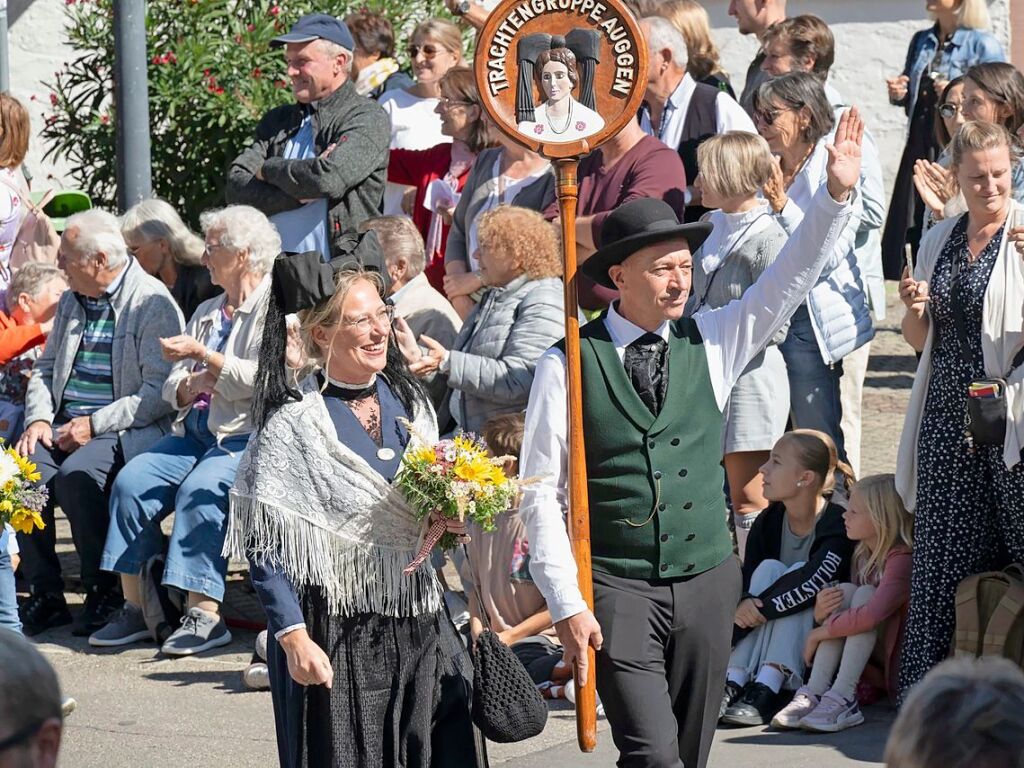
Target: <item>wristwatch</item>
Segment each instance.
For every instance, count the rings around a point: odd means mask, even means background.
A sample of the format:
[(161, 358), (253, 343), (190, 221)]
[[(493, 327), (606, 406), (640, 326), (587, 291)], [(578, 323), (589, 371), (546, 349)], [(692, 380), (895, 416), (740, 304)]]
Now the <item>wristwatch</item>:
[(457, 16), (463, 16), (470, 10), (471, 6), (470, 0), (459, 0), (451, 2), (450, 9), (453, 14)]

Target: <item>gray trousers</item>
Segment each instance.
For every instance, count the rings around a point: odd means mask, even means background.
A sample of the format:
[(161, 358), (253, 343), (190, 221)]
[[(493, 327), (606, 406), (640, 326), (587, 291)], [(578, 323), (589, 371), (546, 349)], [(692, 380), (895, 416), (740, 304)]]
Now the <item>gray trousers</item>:
[(619, 768), (705, 768), (716, 727), (730, 649), (733, 620), (741, 592), (739, 560), (731, 556), (719, 566), (688, 579), (653, 581), (621, 578), (594, 572), (595, 615), (602, 628), (604, 644), (596, 659), (597, 686), (619, 754)]

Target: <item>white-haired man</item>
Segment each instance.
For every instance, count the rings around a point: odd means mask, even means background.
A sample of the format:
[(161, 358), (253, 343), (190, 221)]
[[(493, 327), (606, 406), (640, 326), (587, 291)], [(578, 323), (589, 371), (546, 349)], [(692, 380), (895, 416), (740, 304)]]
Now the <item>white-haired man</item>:
[(257, 127), (254, 142), (234, 160), (228, 172), (226, 191), (227, 203), (251, 205), (269, 216), (281, 235), (283, 250), (291, 252), (318, 251), (325, 260), (341, 252), (337, 238), (343, 232), (355, 230), (364, 219), (380, 214), (387, 169), (390, 131), (387, 115), (376, 102), (358, 94), (351, 79), (354, 40), (343, 20), (321, 13), (302, 16), (289, 32), (270, 41), (273, 47), (284, 47), (288, 73), (296, 103), (277, 107), (266, 114)]
[(696, 82), (687, 72), (688, 54), (685, 39), (672, 23), (662, 17), (645, 17), (640, 24), (648, 44), (649, 64), (645, 102), (641, 114), (641, 127), (680, 154), (686, 173), (686, 199), (685, 222), (695, 222), (708, 210), (700, 205), (700, 191), (693, 186), (698, 175), (697, 148), (702, 142), (714, 135), (733, 130), (756, 133), (756, 128), (747, 113), (726, 93), (706, 84)]
[(17, 445), (18, 452), (33, 459), (51, 496), (43, 515), (47, 527), (19, 537), (23, 572), (32, 593), (19, 612), (27, 635), (72, 621), (64, 599), (60, 564), (55, 549), (53, 507), (58, 503), (71, 523), (73, 540), (81, 561), (81, 579), (86, 592), (85, 608), (75, 622), (72, 633), (83, 637), (98, 629), (123, 602), (115, 575), (102, 572), (99, 566), (109, 520), (107, 489), (124, 462), (146, 449), (170, 428), (171, 406), (161, 398), (162, 386), (172, 367), (161, 355), (160, 338), (179, 335), (184, 327), (182, 314), (165, 286), (147, 273), (128, 253), (116, 217), (98, 209), (70, 216), (59, 247), (58, 265), (67, 274), (69, 289), (59, 301), (51, 337), (60, 342), (48, 344), (35, 365), (25, 398), (25, 430)]

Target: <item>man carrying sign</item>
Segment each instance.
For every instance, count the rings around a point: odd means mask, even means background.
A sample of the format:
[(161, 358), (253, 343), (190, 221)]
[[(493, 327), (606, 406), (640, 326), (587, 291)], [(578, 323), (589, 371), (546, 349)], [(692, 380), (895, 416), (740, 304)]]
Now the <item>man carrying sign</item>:
[(582, 271), (601, 285), (619, 290), (619, 301), (581, 331), (581, 356), (595, 606), (591, 614), (582, 598), (564, 522), (567, 461), (565, 356), (557, 346), (545, 353), (538, 364), (528, 407), (522, 466), (523, 476), (546, 478), (525, 490), (521, 511), (531, 546), (531, 573), (546, 599), (568, 661), (578, 664), (579, 685), (588, 677), (586, 646), (597, 648), (597, 683), (623, 768), (703, 768), (707, 762), (724, 685), (735, 608), (740, 598), (740, 572), (727, 529), (720, 447), (721, 413), (735, 379), (781, 327), (815, 284), (851, 211), (850, 197), (859, 177), (862, 122), (854, 108), (842, 117), (830, 154), (827, 188), (820, 191), (807, 217), (760, 279), (738, 300), (690, 319), (682, 317), (691, 285), (692, 254), (712, 230), (708, 223), (680, 224), (670, 206), (660, 200), (636, 199), (615, 210), (601, 228), (603, 247), (587, 260)]

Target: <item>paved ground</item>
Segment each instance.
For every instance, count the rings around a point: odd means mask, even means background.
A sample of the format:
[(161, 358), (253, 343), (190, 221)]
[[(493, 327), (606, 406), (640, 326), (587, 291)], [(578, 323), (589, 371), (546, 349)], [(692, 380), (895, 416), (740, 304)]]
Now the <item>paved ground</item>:
[[(249, 661), (254, 636), (251, 631), (237, 630), (233, 644), (204, 658), (175, 660), (161, 658), (153, 645), (120, 652), (95, 652), (65, 631), (54, 631), (39, 637), (43, 650), (58, 669), (65, 691), (79, 701), (79, 710), (68, 720), (62, 764), (76, 768), (174, 768), (184, 764), (237, 768), (275, 765), (274, 735), (269, 693), (246, 691), (239, 674)], [(711, 768), (799, 768), (806, 766), (837, 768), (880, 764), (893, 710), (872, 706), (865, 726), (831, 737), (776, 733), (761, 729), (719, 730), (712, 755)], [(914, 358), (897, 331), (897, 319), (902, 314), (891, 299), (890, 321), (880, 328), (872, 352), (864, 401), (863, 472), (892, 471), (903, 414), (915, 366)], [(615, 756), (606, 726), (602, 721), (597, 752), (586, 757), (577, 751), (572, 710), (554, 710), (543, 735), (519, 745), (491, 745), (491, 764), (527, 768), (611, 766)], [(236, 574), (229, 588), (231, 612), (240, 619), (252, 614), (255, 605), (240, 574)], [(65, 524), (58, 529), (65, 552), (71, 545)]]

